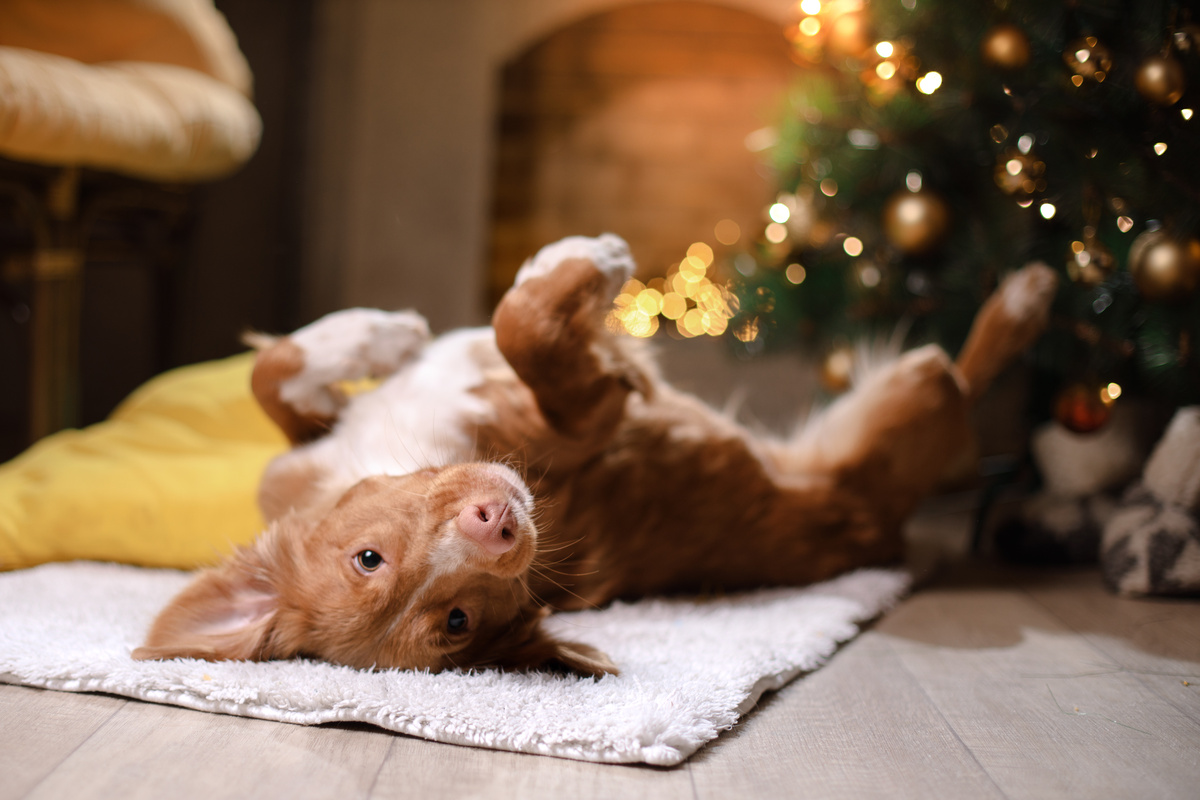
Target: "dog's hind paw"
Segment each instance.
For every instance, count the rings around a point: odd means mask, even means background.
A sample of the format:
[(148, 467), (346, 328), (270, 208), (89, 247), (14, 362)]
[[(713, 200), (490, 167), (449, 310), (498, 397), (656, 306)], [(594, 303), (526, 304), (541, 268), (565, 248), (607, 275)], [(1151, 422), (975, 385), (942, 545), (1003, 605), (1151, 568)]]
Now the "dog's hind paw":
[(303, 369), (280, 385), (280, 398), (301, 412), (327, 416), (334, 415), (341, 401), (333, 386), (339, 382), (385, 377), (396, 372), (422, 350), (431, 337), (428, 322), (414, 311), (388, 312), (373, 309), (353, 308), (330, 314), (292, 334), (289, 338), (303, 353)]
[(614, 298), (619, 292), (621, 287), (634, 274), (635, 264), (627, 244), (622, 238), (614, 234), (603, 234), (596, 238), (579, 236), (568, 237), (544, 247), (520, 268), (513, 285), (519, 286), (530, 278), (547, 274), (564, 261), (578, 258), (587, 259), (608, 277), (608, 294)]

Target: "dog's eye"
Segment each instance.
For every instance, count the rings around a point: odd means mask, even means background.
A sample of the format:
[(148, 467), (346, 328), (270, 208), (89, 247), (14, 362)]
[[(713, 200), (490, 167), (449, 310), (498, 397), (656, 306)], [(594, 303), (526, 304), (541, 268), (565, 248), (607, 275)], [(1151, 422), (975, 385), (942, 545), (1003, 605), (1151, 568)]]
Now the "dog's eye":
[(358, 553), (355, 558), (356, 562), (361, 569), (368, 572), (374, 571), (379, 568), (383, 562), (383, 558), (378, 552), (368, 549)]
[(467, 629), (468, 618), (465, 612), (458, 608), (455, 608), (450, 611), (447, 621), (447, 627), (450, 632), (461, 632)]

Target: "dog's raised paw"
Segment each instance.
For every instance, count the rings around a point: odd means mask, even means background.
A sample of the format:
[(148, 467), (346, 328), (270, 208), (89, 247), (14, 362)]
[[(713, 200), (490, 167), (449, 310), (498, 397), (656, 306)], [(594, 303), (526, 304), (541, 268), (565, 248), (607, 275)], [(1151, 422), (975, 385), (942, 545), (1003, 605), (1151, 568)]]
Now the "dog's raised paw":
[(329, 388), (339, 381), (384, 377), (394, 373), (419, 353), (431, 337), (427, 321), (414, 311), (386, 312), (372, 309), (352, 308), (330, 314), (291, 335), (290, 339), (303, 353), (304, 369), (280, 385), (280, 397), (299, 411), (327, 416), (334, 415), (339, 404), (337, 394)]
[(568, 259), (582, 258), (589, 260), (608, 277), (610, 295), (616, 297), (622, 285), (634, 274), (635, 265), (627, 244), (622, 238), (614, 234), (603, 234), (598, 237), (573, 236), (565, 238), (544, 247), (532, 258), (526, 261), (517, 274), (514, 286), (519, 286), (530, 278), (547, 274)]

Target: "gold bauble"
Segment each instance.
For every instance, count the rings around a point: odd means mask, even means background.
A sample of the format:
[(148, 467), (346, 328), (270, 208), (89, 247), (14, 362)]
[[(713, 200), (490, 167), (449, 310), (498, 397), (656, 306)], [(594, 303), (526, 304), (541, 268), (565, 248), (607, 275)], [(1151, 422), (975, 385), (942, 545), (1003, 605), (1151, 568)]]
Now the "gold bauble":
[(1030, 46), (1028, 38), (1022, 29), (1012, 24), (1002, 23), (991, 28), (985, 35), (981, 44), (981, 55), (987, 63), (1005, 70), (1019, 69), (1028, 63), (1030, 56)]
[(860, 58), (869, 53), (874, 45), (870, 20), (865, 11), (850, 11), (841, 14), (828, 23), (829, 30), (826, 45), (832, 55), (841, 57)]
[(843, 345), (834, 348), (825, 355), (820, 366), (819, 377), (821, 384), (831, 393), (842, 393), (851, 387), (854, 363), (854, 352), (851, 347)]
[(1165, 106), (1171, 106), (1180, 99), (1184, 93), (1186, 86), (1183, 68), (1178, 61), (1170, 56), (1154, 55), (1143, 61), (1137, 72), (1135, 80), (1138, 91), (1150, 101)]
[(942, 198), (932, 191), (924, 190), (917, 192), (902, 190), (893, 195), (886, 203), (883, 213), (884, 232), (889, 241), (901, 251), (908, 254), (922, 254), (930, 251), (940, 244), (948, 230), (950, 216), (948, 206)]
[(1189, 298), (1200, 283), (1200, 242), (1195, 238), (1181, 239), (1173, 237), (1161, 230), (1143, 232), (1132, 244), (1129, 255), (1129, 270), (1142, 296), (1152, 301), (1178, 301)]
[(1115, 270), (1116, 262), (1112, 252), (1092, 235), (1085, 234), (1082, 240), (1073, 242), (1066, 266), (1068, 274), (1073, 281), (1091, 286), (1103, 284)]
[(1075, 74), (1085, 79), (1103, 81), (1111, 71), (1112, 60), (1110, 51), (1094, 37), (1089, 36), (1072, 42), (1065, 50), (1063, 56), (1065, 62)]
[(994, 179), (998, 186), (1007, 194), (1025, 198), (1044, 188), (1044, 180), (1042, 176), (1046, 165), (1031, 153), (1023, 153), (1011, 147), (1000, 156), (994, 169)]

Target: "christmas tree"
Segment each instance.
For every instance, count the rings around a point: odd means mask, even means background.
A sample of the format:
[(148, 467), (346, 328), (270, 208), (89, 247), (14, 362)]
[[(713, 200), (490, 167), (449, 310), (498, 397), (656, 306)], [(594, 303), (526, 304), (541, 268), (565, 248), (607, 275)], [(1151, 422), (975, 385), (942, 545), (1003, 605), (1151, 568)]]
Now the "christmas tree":
[(1149, 395), (1175, 406), (1200, 402), (1200, 372), (1195, 351), (1200, 335), (1200, 146), (1200, 15), (1180, 0), (1000, 0), (987, 4), (941, 0), (802, 0), (788, 36), (803, 67), (768, 151), (781, 190), (756, 244), (729, 266), (734, 299), (709, 290), (711, 308), (733, 345), (744, 354), (797, 345), (825, 353), (824, 380), (832, 391), (843, 389), (856, 340), (910, 325), (908, 342), (935, 341), (956, 353), (982, 300), (1004, 274), (1030, 261), (1042, 260), (1063, 273), (1051, 328), (1034, 355), (1043, 411), (1079, 432), (1098, 428), (1119, 396)]

